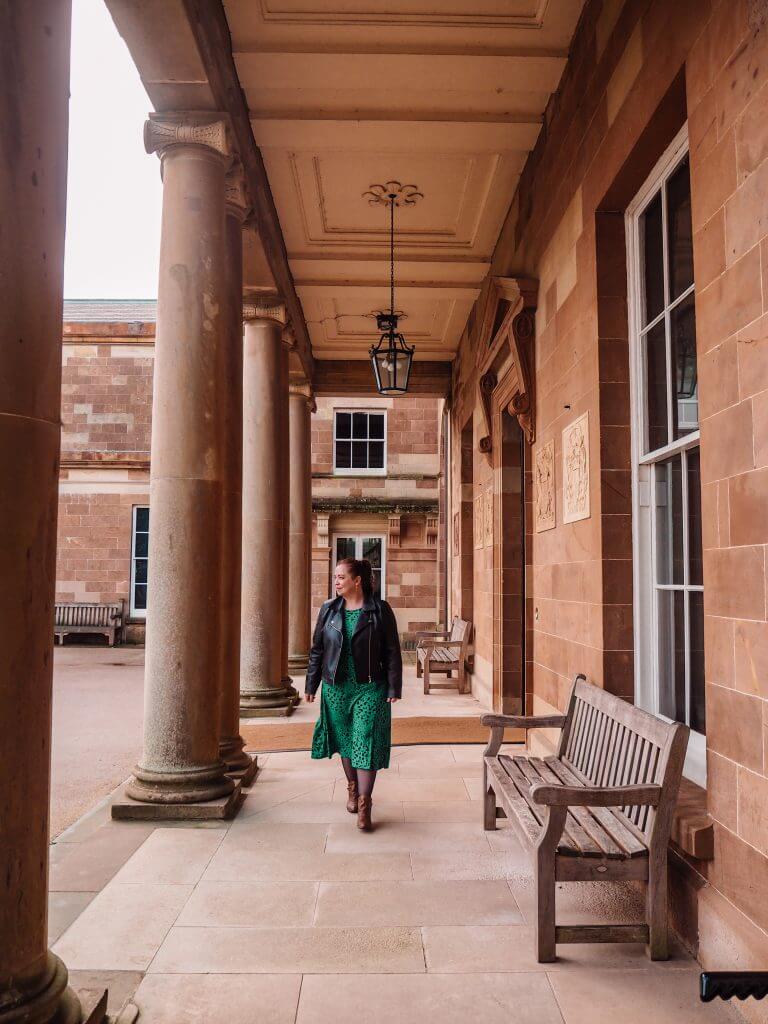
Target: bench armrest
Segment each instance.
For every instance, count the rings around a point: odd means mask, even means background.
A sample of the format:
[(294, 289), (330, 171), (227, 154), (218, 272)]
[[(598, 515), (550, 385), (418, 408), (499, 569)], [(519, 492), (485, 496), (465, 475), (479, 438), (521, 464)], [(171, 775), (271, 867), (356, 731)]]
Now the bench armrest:
[(491, 728), (491, 733), (488, 745), (484, 751), (484, 756), (496, 756), (502, 744), (504, 728), (532, 729), (537, 728), (563, 728), (567, 720), (565, 715), (533, 716), (521, 715), (517, 716), (490, 714), (481, 715), (480, 724)]
[(563, 728), (566, 722), (566, 716), (562, 715), (534, 716), (528, 716), (524, 715), (518, 716), (488, 714), (481, 716), (480, 725), (494, 728), (498, 727), (502, 728), (506, 727), (523, 729), (546, 728)]
[(435, 631), (415, 631), (414, 636), (420, 639), (444, 637), (449, 637), (451, 630), (437, 630)]
[(428, 641), (420, 641), (417, 645), (417, 649), (424, 650), (432, 650), (437, 647), (444, 648), (452, 648), (461, 649), (464, 645), (464, 641), (454, 641), (430, 640)]
[(550, 807), (613, 807), (646, 805), (657, 806), (662, 795), (662, 786), (653, 784), (612, 787), (578, 786), (563, 786), (540, 783), (531, 787), (530, 794), (531, 800), (537, 804)]

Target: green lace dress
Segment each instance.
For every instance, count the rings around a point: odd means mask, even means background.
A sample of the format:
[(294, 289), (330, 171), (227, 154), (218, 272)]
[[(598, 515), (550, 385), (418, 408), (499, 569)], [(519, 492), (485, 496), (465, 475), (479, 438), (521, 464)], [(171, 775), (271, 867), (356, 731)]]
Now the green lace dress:
[(311, 755), (314, 759), (331, 757), (336, 753), (351, 760), (352, 768), (375, 770), (389, 767), (391, 739), (391, 706), (387, 701), (387, 688), (377, 682), (357, 681), (351, 647), (351, 640), (362, 610), (343, 611), (343, 642), (335, 683), (322, 685), (320, 712), (314, 731)]

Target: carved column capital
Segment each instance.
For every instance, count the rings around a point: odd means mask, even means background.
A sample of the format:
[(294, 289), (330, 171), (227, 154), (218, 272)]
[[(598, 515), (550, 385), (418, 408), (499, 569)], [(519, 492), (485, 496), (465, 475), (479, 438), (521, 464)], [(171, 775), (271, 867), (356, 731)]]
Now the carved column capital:
[(316, 412), (316, 404), (314, 395), (310, 384), (306, 382), (297, 382), (289, 382), (289, 392), (290, 396), (303, 398), (306, 402), (309, 408), (312, 413)]
[(255, 299), (243, 301), (243, 320), (247, 323), (262, 320), (272, 321), (284, 328), (287, 321), (286, 305), (266, 297), (259, 301)]
[(227, 215), (238, 218), (242, 225), (250, 212), (251, 207), (245, 186), (245, 180), (242, 165), (237, 161), (228, 171), (225, 178), (225, 207)]
[(157, 153), (162, 157), (168, 149), (174, 146), (199, 146), (211, 151), (227, 162), (231, 159), (231, 150), (226, 119), (221, 114), (196, 112), (170, 112), (168, 113), (151, 113), (144, 125), (144, 145), (147, 153)]

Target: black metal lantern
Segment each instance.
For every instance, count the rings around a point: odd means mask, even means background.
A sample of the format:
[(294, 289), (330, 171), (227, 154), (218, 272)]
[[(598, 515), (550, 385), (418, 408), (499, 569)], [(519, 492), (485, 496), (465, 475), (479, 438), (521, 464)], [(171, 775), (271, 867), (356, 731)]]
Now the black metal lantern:
[(386, 198), (380, 197), (379, 201), (387, 202), (390, 207), (390, 312), (377, 314), (377, 326), (381, 334), (378, 344), (370, 348), (370, 355), (378, 392), (383, 395), (405, 394), (407, 391), (415, 346), (409, 346), (398, 329), (398, 316), (395, 312), (394, 299), (394, 210), (399, 194), (390, 191)]

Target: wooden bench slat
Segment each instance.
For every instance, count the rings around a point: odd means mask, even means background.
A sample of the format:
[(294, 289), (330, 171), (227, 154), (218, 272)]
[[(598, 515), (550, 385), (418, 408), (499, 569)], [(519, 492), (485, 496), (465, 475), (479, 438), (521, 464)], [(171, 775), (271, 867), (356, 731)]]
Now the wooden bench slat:
[[(643, 838), (633, 832), (628, 821), (624, 821), (619, 809), (609, 808), (594, 808), (589, 808), (589, 812), (601, 825), (619, 847), (630, 857), (647, 855), (647, 845)], [(578, 778), (563, 761), (554, 757), (547, 757), (545, 762), (564, 785), (585, 785), (584, 780)]]
[(540, 837), (541, 829), (541, 820), (535, 816), (530, 806), (526, 801), (501, 767), (495, 758), (486, 756), (485, 761), (488, 774), (492, 776), (496, 783), (496, 792), (505, 810), (512, 813), (515, 820), (525, 833), (531, 845), (535, 845)]

